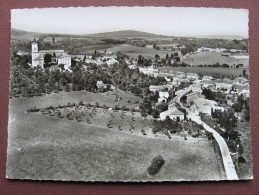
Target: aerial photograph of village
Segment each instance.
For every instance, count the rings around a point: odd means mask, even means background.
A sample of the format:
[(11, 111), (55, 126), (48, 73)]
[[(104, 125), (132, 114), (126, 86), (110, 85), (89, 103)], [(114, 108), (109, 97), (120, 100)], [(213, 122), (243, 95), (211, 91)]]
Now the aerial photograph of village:
[(11, 11), (10, 70), (8, 141), (6, 178), (13, 179), (79, 181), (192, 181), (215, 180), (245, 180), (253, 178), (251, 147), (248, 35), (248, 10), (236, 9), (197, 8), (105, 7), (89, 7), (87, 8), (61, 8), (23, 9)]

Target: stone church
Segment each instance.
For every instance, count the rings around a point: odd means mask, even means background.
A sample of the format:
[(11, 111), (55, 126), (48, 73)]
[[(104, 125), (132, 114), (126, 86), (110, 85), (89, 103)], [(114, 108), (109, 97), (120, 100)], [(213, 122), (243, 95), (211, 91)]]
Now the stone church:
[(53, 64), (58, 64), (56, 65), (63, 64), (64, 64), (64, 67), (67, 71), (71, 65), (71, 56), (67, 54), (64, 50), (38, 50), (38, 43), (34, 41), (32, 43), (32, 66), (34, 67), (38, 65), (42, 67), (43, 67), (44, 63), (44, 57), (46, 54), (50, 54), (52, 56), (51, 61), (52, 59)]

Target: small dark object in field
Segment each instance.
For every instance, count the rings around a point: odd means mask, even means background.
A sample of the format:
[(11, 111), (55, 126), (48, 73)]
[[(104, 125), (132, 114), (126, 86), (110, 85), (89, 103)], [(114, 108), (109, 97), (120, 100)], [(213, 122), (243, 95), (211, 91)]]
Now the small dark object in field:
[(238, 159), (238, 162), (241, 163), (245, 163), (246, 161), (246, 159), (242, 156), (241, 155)]
[(152, 159), (151, 165), (147, 168), (147, 171), (149, 175), (153, 175), (157, 174), (162, 167), (165, 163), (165, 161), (161, 155), (160, 155), (156, 156), (156, 157)]

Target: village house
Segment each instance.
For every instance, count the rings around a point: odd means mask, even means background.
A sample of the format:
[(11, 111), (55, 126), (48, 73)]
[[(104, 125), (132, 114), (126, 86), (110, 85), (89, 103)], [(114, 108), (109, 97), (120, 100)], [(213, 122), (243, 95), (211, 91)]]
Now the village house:
[(208, 80), (212, 80), (214, 78), (211, 76), (203, 76), (202, 79), (202, 81)]
[(100, 90), (105, 89), (107, 88), (107, 85), (102, 82), (104, 81), (98, 81), (97, 80), (96, 85), (99, 90), (102, 89)]
[(187, 95), (186, 94), (187, 100), (188, 104), (189, 103), (199, 98), (202, 98), (203, 97), (200, 92), (193, 92), (191, 93)]
[(229, 79), (216, 79), (215, 82), (215, 89), (231, 89), (233, 84), (233, 83), (234, 82)]
[(250, 94), (249, 85), (245, 84), (243, 85), (239, 84), (235, 84), (234, 83), (233, 88), (236, 92), (239, 96), (240, 95), (243, 94), (245, 98), (246, 97), (250, 97)]
[(217, 103), (217, 102), (210, 100), (208, 100), (203, 98), (199, 98), (194, 100), (190, 103), (190, 109), (194, 112), (199, 113), (201, 113), (199, 112), (204, 113), (210, 116), (211, 116), (211, 110), (217, 110), (215, 109), (219, 110), (217, 109), (221, 110), (225, 110), (224, 109), (223, 107), (219, 107)]
[(212, 80), (203, 80), (202, 83), (202, 87), (204, 88), (208, 88), (213, 89), (214, 87), (215, 82)]
[(128, 68), (132, 70), (135, 69), (139, 68), (135, 65), (129, 65)]
[(149, 90), (154, 93), (157, 91), (163, 91), (161, 90), (165, 89), (165, 87), (161, 85), (161, 86), (150, 85)]
[(168, 110), (160, 113), (160, 120), (165, 120), (168, 115), (171, 120), (176, 120), (178, 117), (180, 120), (184, 120), (184, 113), (178, 110), (175, 106), (176, 105), (171, 104), (168, 108)]
[(202, 92), (201, 85), (202, 84), (196, 83), (195, 83), (191, 85), (191, 88), (192, 92), (200, 92), (201, 93)]
[(245, 78), (242, 77), (238, 77), (234, 79), (234, 84), (244, 84), (249, 83), (249, 80)]
[(58, 65), (60, 64), (64, 64), (64, 67), (67, 71), (71, 65), (71, 56), (67, 54), (64, 50), (38, 50), (38, 43), (35, 41), (33, 41), (32, 44), (32, 53), (31, 51), (32, 59), (32, 66), (34, 67), (39, 65), (39, 66), (43, 67), (44, 63), (44, 58), (46, 54), (47, 54), (51, 55), (51, 59), (53, 63)]
[(199, 79), (199, 75), (195, 73), (187, 73), (186, 76), (190, 81), (193, 81)]
[(113, 64), (115, 64), (119, 63), (118, 60), (117, 60), (113, 58), (111, 59), (110, 59), (107, 61), (104, 62), (109, 66)]
[(159, 91), (159, 95), (158, 102), (167, 102), (167, 100), (169, 97), (169, 92), (164, 90), (163, 91)]

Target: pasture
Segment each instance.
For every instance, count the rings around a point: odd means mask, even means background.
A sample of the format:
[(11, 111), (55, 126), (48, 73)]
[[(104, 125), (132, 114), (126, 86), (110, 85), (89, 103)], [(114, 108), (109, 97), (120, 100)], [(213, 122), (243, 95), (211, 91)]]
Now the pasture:
[(165, 58), (167, 53), (170, 54), (170, 52), (166, 51), (162, 51), (156, 50), (152, 48), (140, 47), (135, 46), (126, 44), (121, 44), (123, 45), (118, 45), (114, 47), (112, 47), (108, 50), (115, 52), (114, 53), (118, 52), (118, 51), (126, 54), (130, 57), (136, 58), (140, 55), (144, 56), (145, 58), (150, 59), (154, 58), (156, 54), (160, 55), (161, 58)]
[[(162, 180), (193, 180), (224, 179), (217, 163), (216, 156), (211, 143), (207, 140), (190, 139), (186, 140), (174, 138), (170, 140), (162, 137), (154, 137), (139, 135), (136, 133), (132, 133), (126, 128), (121, 131), (115, 126), (112, 128), (105, 127), (106, 121), (110, 120), (108, 111), (97, 109), (91, 124), (54, 116), (24, 112), (33, 107), (44, 107), (52, 105), (63, 105), (69, 102), (87, 101), (91, 101), (95, 102), (100, 94), (95, 94), (94, 99), (89, 92), (72, 92), (66, 93), (53, 94), (41, 97), (11, 99), (9, 109), (8, 151), (7, 174), (8, 178), (15, 178), (53, 180), (111, 181)], [(146, 170), (150, 165), (152, 159), (160, 153), (165, 160), (165, 164), (157, 175), (150, 177), (147, 175)], [(136, 115), (136, 125), (135, 131), (139, 131), (136, 126), (142, 125), (142, 118)], [(125, 113), (125, 125), (132, 117), (132, 113)], [(116, 121), (121, 116), (122, 111), (114, 113)], [(102, 99), (108, 105), (109, 96), (105, 95)], [(87, 113), (93, 113), (89, 109)]]
[(190, 55), (181, 61), (193, 66), (200, 65), (212, 65), (217, 63), (222, 64), (226, 64), (231, 65), (244, 64), (245, 68), (249, 66), (249, 59), (247, 58), (237, 58), (225, 56), (223, 56), (221, 55), (226, 53), (210, 52), (201, 52), (194, 54)]
[(160, 67), (157, 69), (167, 71), (176, 71), (192, 73), (196, 73), (204, 76), (204, 75), (208, 76), (221, 77), (223, 76), (228, 77), (233, 77), (231, 76), (237, 77), (243, 74), (243, 70), (246, 70), (246, 73), (249, 73), (249, 69), (247, 68), (225, 68), (217, 67), (219, 68), (209, 67)]

